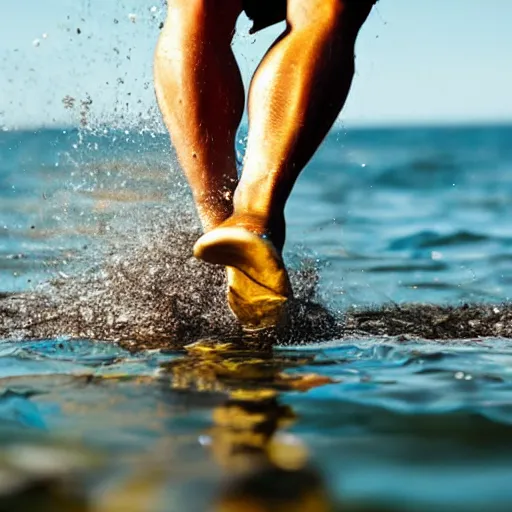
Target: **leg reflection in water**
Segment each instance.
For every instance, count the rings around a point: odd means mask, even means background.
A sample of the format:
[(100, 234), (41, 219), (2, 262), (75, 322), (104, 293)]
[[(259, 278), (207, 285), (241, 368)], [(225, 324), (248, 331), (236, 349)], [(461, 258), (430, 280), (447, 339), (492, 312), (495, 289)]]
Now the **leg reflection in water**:
[(293, 422), (294, 415), (290, 408), (279, 404), (277, 397), (265, 397), (256, 392), (238, 398), (234, 397), (216, 411), (214, 417), (216, 425), (212, 431), (212, 450), (216, 459), (231, 475), (229, 482), (221, 492), (214, 509), (219, 512), (232, 512), (239, 511), (262, 512), (278, 511), (319, 512), (335, 510), (320, 475), (309, 463), (307, 450), (297, 437), (278, 432)]
[(281, 431), (295, 422), (295, 414), (291, 408), (279, 402), (279, 392), (296, 390), (305, 391), (314, 387), (330, 383), (329, 379), (311, 374), (295, 376), (284, 373), (285, 369), (304, 365), (310, 357), (278, 355), (270, 352), (249, 354), (229, 344), (215, 343), (199, 343), (188, 347), (191, 356), (171, 363), (168, 368), (172, 372), (174, 386), (214, 391), (225, 391), (228, 395), (227, 401), (214, 409), (213, 416), (214, 425), (204, 437), (204, 443), (210, 450), (215, 460), (227, 475), (227, 483), (220, 491), (212, 510), (216, 512), (265, 512), (269, 511), (320, 512), (335, 510), (320, 474), (310, 465), (306, 446), (296, 437)]

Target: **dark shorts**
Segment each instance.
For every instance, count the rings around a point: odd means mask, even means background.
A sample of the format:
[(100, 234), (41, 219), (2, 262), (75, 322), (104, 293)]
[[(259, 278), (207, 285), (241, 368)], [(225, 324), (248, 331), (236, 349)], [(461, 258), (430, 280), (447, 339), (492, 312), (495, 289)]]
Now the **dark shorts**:
[[(254, 22), (250, 32), (254, 33), (276, 23), (286, 20), (287, 0), (243, 0), (244, 10), (248, 17)], [(365, 2), (369, 2), (375, 4), (378, 0), (345, 0), (345, 2), (355, 5), (359, 4), (360, 5)]]

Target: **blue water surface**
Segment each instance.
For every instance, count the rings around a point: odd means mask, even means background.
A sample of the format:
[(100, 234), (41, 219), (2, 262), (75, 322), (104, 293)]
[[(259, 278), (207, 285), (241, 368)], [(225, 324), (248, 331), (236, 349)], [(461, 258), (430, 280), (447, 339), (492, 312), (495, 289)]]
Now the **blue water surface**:
[[(0, 343), (0, 451), (23, 438), (73, 442), (103, 457), (101, 482), (88, 478), (86, 487), (95, 504), (119, 494), (142, 497), (147, 510), (222, 510), (221, 505), (230, 495), (225, 483), (232, 483), (249, 500), (247, 479), (272, 467), (322, 488), (339, 510), (474, 510), (510, 510), (512, 503), (512, 349), (506, 339), (397, 342), (392, 339), (345, 339), (278, 348), (264, 360), (250, 356), (257, 371), (276, 369), (264, 378), (233, 368), (245, 359), (202, 360), (180, 352), (152, 351), (130, 352), (103, 340), (70, 340), (64, 336), (42, 340), (6, 339)], [(509, 301), (512, 291), (512, 126), (368, 129), (333, 132), (301, 176), (287, 208), (288, 231), (287, 258), (291, 264), (305, 257), (313, 259), (320, 270), (319, 296), (333, 310), (410, 302), (448, 304)], [(157, 216), (190, 207), (190, 198), (164, 134), (112, 132), (107, 129), (92, 133), (63, 130), (0, 133), (0, 293), (44, 290), (47, 279), (78, 274), (100, 262), (106, 249), (141, 235)], [(291, 380), (314, 374), (308, 385), (283, 385), (282, 375)]]

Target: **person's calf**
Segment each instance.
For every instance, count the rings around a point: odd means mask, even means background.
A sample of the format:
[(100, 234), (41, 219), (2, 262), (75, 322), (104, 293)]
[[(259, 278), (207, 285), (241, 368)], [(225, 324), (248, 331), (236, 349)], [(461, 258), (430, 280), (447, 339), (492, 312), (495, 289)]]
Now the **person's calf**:
[(239, 70), (231, 48), (231, 43), (237, 19), (242, 10), (241, 0), (169, 0), (167, 19), (161, 34), (155, 54), (155, 87), (159, 105), (182, 168), (190, 184), (203, 227), (208, 230), (222, 222), (232, 212), (232, 197), (237, 181), (235, 146), (235, 135), (244, 108), (244, 90)]
[(341, 109), (350, 85), (354, 69), (354, 28), (363, 18), (365, 0), (358, 0), (358, 5), (340, 0), (289, 0), (287, 16), (288, 28), (268, 52), (251, 83), (249, 106), (250, 130), (245, 163), (241, 181), (235, 193), (233, 218), (238, 224), (246, 223), (244, 219), (251, 219), (251, 230), (258, 233), (264, 231), (281, 251), (285, 239), (284, 207), (297, 176), (312, 156)]

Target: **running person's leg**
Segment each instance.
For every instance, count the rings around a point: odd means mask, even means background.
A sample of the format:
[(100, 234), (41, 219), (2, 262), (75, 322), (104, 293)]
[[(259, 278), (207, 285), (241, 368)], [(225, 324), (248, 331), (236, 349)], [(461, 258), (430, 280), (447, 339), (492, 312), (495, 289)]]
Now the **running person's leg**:
[[(336, 119), (344, 104), (350, 87), (354, 71), (354, 46), (358, 32), (370, 12), (374, 0), (288, 0), (287, 29), (265, 56), (254, 77), (249, 94), (249, 113), (250, 125), (247, 151), (241, 180), (235, 193), (233, 215), (218, 228), (202, 237), (195, 246), (196, 255), (210, 262), (227, 265), (230, 289), (229, 299), (232, 309), (243, 322), (257, 327), (276, 322), (281, 307), (290, 293), (287, 277), (280, 255), (285, 241), (284, 206), (299, 174), (316, 150)], [(255, 235), (266, 235), (267, 240)]]
[(340, 113), (348, 94), (354, 73), (354, 46), (358, 32), (373, 6), (374, 0), (288, 0), (287, 30), (268, 52), (255, 74), (249, 93), (249, 112), (250, 128), (245, 163), (241, 180), (235, 194), (234, 204), (235, 216), (253, 215), (261, 230), (268, 231), (277, 249), (281, 250), (284, 243), (285, 231), (283, 209), (296, 179), (316, 150)]
[(190, 184), (201, 221), (206, 231), (218, 225), (232, 213), (232, 197), (237, 181), (235, 149), (235, 137), (244, 107), (244, 93), (240, 72), (231, 49), (231, 43), (236, 21), (242, 10), (242, 0), (169, 0), (167, 18), (155, 52), (155, 87), (160, 108), (181, 165)]

